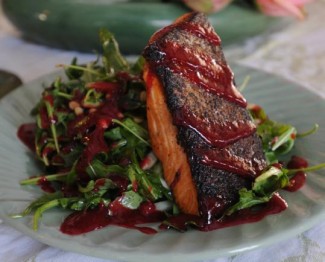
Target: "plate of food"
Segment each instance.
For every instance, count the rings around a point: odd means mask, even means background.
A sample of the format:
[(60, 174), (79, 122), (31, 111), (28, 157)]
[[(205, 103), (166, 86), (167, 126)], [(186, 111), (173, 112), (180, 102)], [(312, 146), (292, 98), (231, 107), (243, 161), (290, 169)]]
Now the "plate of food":
[[(5, 222), (23, 233), (51, 246), (96, 257), (126, 261), (140, 261), (154, 259), (158, 261), (197, 261), (232, 255), (285, 240), (308, 229), (325, 218), (324, 140), (324, 117), (325, 107), (323, 99), (296, 84), (257, 70), (234, 64), (229, 67), (220, 48), (220, 39), (202, 13), (189, 13), (179, 18), (172, 24), (152, 36), (139, 59), (133, 64), (124, 59), (112, 34), (105, 30), (99, 31), (104, 55), (85, 65), (79, 65), (75, 58), (70, 65), (62, 65), (64, 70), (40, 78), (13, 91), (0, 101), (1, 141), (0, 156), (0, 216)], [(236, 88), (233, 72), (237, 83), (245, 83), (249, 75), (251, 81)]]

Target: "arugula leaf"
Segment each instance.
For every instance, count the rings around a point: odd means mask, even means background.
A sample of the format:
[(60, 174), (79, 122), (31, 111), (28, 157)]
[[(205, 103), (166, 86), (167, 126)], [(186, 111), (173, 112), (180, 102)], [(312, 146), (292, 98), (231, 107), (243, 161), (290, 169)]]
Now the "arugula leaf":
[(287, 153), (293, 148), (296, 135), (297, 131), (293, 126), (285, 124), (275, 122), (270, 120), (267, 120), (261, 124), (257, 128), (257, 133), (262, 137), (263, 145), (265, 152), (274, 152), (276, 156), (283, 155)]
[(108, 174), (113, 173), (125, 174), (125, 169), (118, 165), (106, 165), (102, 162), (99, 160), (95, 158), (89, 165), (86, 169), (86, 172), (92, 177), (106, 177)]
[(56, 149), (55, 144), (50, 141), (48, 141), (42, 148), (40, 154), (42, 160), (45, 165), (45, 166), (49, 166), (50, 164), (49, 154), (50, 156)]
[(291, 137), (295, 137), (296, 133), (297, 133), (295, 128), (291, 126), (287, 126), (287, 129), (278, 136), (276, 141), (273, 145), (271, 149), (273, 150), (271, 151), (275, 151), (280, 147), (284, 145), (288, 142), (289, 145), (285, 151), (284, 152), (282, 149), (281, 154), (284, 154), (291, 150), (291, 149), (293, 145), (293, 140), (295, 140)]
[[(83, 72), (83, 71), (73, 68), (67, 68), (65, 71), (65, 73), (70, 80), (74, 79), (78, 79), (82, 76)], [(71, 65), (77, 65), (77, 59), (75, 56), (71, 62)]]
[(46, 203), (37, 208), (34, 214), (33, 219), (33, 228), (36, 232), (38, 230), (38, 226), (40, 218), (41, 218), (43, 213), (49, 209), (51, 209), (60, 205), (60, 203), (58, 199), (54, 199), (54, 200), (49, 201)]
[(126, 119), (122, 121), (122, 122), (116, 119), (113, 119), (112, 122), (117, 124), (119, 125), (132, 134), (146, 145), (150, 146), (149, 142), (148, 141), (148, 131), (136, 123), (130, 118), (126, 118)]
[(269, 196), (271, 195), (278, 190), (285, 187), (289, 185), (289, 180), (286, 169), (281, 169), (271, 166), (268, 170), (264, 172), (259, 176), (255, 179), (252, 190), (258, 195), (263, 196)]
[(103, 94), (99, 92), (98, 92), (94, 89), (89, 89), (86, 94), (83, 100), (83, 106), (87, 108), (95, 108), (101, 105), (102, 101)]
[(300, 138), (308, 136), (317, 132), (319, 128), (319, 125), (316, 123), (315, 122), (314, 127), (307, 131), (303, 133), (297, 133), (297, 138)]
[(137, 209), (144, 200), (144, 198), (137, 193), (131, 190), (132, 191), (128, 191), (124, 192), (122, 196), (119, 201), (124, 207), (131, 209)]
[(107, 74), (110, 75), (117, 73), (115, 72), (124, 71), (128, 71), (129, 69), (129, 65), (128, 63), (120, 53), (118, 44), (114, 37), (112, 33), (111, 33), (105, 29), (100, 29), (99, 34), (99, 35), (103, 50), (103, 58), (102, 56), (103, 63), (106, 69)]
[(155, 176), (155, 174), (144, 171), (140, 168), (138, 161), (137, 161), (135, 152), (133, 152), (132, 157), (132, 164), (129, 165), (127, 170), (127, 174), (131, 182), (134, 191), (138, 192), (144, 197), (149, 199), (153, 201), (160, 199), (163, 195), (164, 190), (167, 190), (162, 185), (159, 178), (157, 179)]
[(297, 132), (296, 128), (288, 124), (279, 123), (274, 121), (270, 120), (265, 112), (261, 107), (254, 105), (250, 105), (248, 109), (250, 110), (251, 115), (253, 119), (257, 125), (257, 134), (261, 137), (264, 151), (268, 165), (278, 162), (279, 156), (286, 154), (293, 148), (296, 137)]
[(10, 217), (17, 218), (23, 217), (30, 214), (35, 210), (45, 204), (51, 201), (59, 198), (62, 197), (62, 193), (60, 192), (55, 192), (57, 193), (50, 194), (46, 194), (42, 196), (30, 203), (27, 207), (23, 212), (19, 214), (13, 215)]
[[(106, 178), (100, 178), (102, 179), (97, 179), (94, 184), (94, 189), (93, 187), (91, 194), (89, 195), (94, 195), (102, 197), (103, 196), (107, 193), (108, 190), (113, 189), (117, 187), (115, 183), (110, 179)], [(90, 192), (85, 192), (88, 193)]]
[(67, 153), (60, 153), (60, 157), (64, 160), (65, 164), (64, 166), (67, 167), (74, 167), (76, 164), (76, 162), (79, 158), (84, 148), (82, 145), (77, 144), (72, 151), (71, 151)]
[(324, 169), (325, 167), (325, 163), (323, 163), (313, 166), (302, 168), (295, 169), (291, 169), (287, 170), (289, 176), (290, 176), (296, 173), (297, 172), (301, 171), (304, 172), (311, 172), (316, 171), (322, 169)]
[(125, 118), (124, 120), (120, 121), (116, 119), (113, 119), (112, 122), (121, 126), (119, 131), (122, 139), (112, 145), (112, 150), (110, 153), (111, 156), (122, 156), (123, 158), (130, 159), (134, 151), (139, 158), (143, 159), (150, 149), (150, 145), (148, 141), (148, 131), (141, 126), (135, 122), (130, 118)]
[(145, 60), (143, 56), (140, 56), (137, 60), (132, 66), (130, 69), (130, 73), (134, 74), (135, 75), (140, 75), (142, 73), (144, 64), (145, 64)]
[(84, 193), (86, 193), (92, 191), (95, 187), (95, 182), (94, 180), (90, 180), (86, 186), (84, 187), (83, 187), (80, 185), (78, 185), (78, 188), (79, 192)]
[(239, 191), (239, 201), (225, 211), (224, 215), (230, 215), (237, 211), (257, 205), (268, 202), (277, 191), (286, 187), (290, 184), (290, 178), (295, 175), (295, 173), (300, 171), (304, 172), (320, 170), (320, 169), (325, 168), (325, 163), (323, 163), (315, 166), (296, 169), (291, 169), (279, 168), (271, 166), (259, 176), (255, 180), (252, 186), (251, 190), (244, 188)]
[(86, 200), (83, 198), (81, 198), (79, 199), (73, 203), (71, 204), (70, 208), (71, 210), (80, 211), (84, 210), (86, 206)]
[(38, 184), (40, 180), (45, 178), (47, 182), (48, 180), (49, 182), (54, 181), (65, 181), (67, 177), (69, 174), (69, 172), (65, 172), (67, 173), (62, 173), (47, 175), (45, 175), (34, 177), (20, 181), (20, 185), (36, 185)]
[(121, 127), (115, 127), (117, 128), (113, 128), (105, 132), (105, 135), (104, 133), (105, 138), (107, 138), (115, 141), (123, 139), (122, 138), (121, 131)]
[(260, 204), (268, 202), (272, 197), (274, 193), (283, 188), (289, 185), (289, 181), (288, 172), (286, 169), (280, 169), (272, 166), (256, 178), (254, 182), (251, 190), (244, 188), (239, 191), (239, 201), (228, 209), (225, 213), (225, 215), (230, 215), (237, 211), (254, 206)]
[(50, 128), (52, 135), (53, 140), (54, 138), (54, 142), (56, 150), (59, 154), (60, 151), (60, 149), (59, 147), (57, 135), (54, 117), (54, 114), (55, 110), (53, 104), (48, 100), (52, 100), (54, 98), (50, 95), (46, 95), (46, 100), (44, 97), (44, 102), (47, 112), (50, 123)]
[(225, 215), (229, 215), (228, 216), (239, 210), (247, 208), (260, 204), (265, 203), (269, 201), (271, 197), (269, 196), (263, 196), (261, 197), (256, 195), (254, 191), (252, 190), (248, 190), (245, 188), (244, 188), (239, 191), (239, 201), (234, 205), (228, 209), (227, 210), (225, 213)]
[(13, 218), (18, 218), (23, 217), (32, 213), (34, 213), (33, 218), (33, 228), (36, 232), (38, 230), (38, 226), (40, 218), (41, 218), (43, 213), (49, 209), (60, 206), (65, 209), (69, 207), (72, 204), (80, 200), (78, 199), (80, 198), (64, 198), (62, 193), (60, 192), (55, 192), (57, 193), (50, 194), (46, 194), (40, 197), (31, 203), (22, 213), (10, 216)]

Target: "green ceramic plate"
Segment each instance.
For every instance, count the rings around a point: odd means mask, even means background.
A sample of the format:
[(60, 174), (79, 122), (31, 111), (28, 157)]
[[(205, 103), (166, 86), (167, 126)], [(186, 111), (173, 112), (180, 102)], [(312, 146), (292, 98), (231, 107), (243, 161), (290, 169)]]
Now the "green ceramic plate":
[[(190, 10), (180, 3), (169, 1), (164, 2), (160, 0), (48, 0), (2, 0), (3, 8), (6, 15), (21, 32), (24, 37), (35, 42), (55, 47), (90, 52), (94, 50), (101, 50), (98, 45), (98, 29), (103, 27), (114, 33), (120, 45), (122, 52), (130, 54), (140, 54), (152, 34), (157, 30), (172, 23), (176, 18)], [(275, 25), (279, 19), (274, 19), (247, 8), (232, 5), (219, 12), (209, 16), (210, 21), (223, 40), (223, 46), (240, 41), (250, 36), (258, 34)]]
[[(70, 236), (60, 233), (59, 226), (66, 213), (59, 210), (54, 210), (44, 215), (39, 231), (35, 233), (31, 228), (31, 217), (16, 220), (8, 217), (8, 215), (22, 211), (29, 201), (36, 197), (35, 188), (19, 187), (19, 180), (29, 177), (39, 172), (32, 156), (22, 144), (16, 139), (16, 130), (19, 125), (30, 120), (28, 113), (39, 98), (43, 83), (50, 83), (58, 73), (54, 73), (15, 90), (0, 101), (0, 213), (0, 217), (8, 224), (27, 235), (51, 246), (96, 257), (126, 261), (184, 262), (197, 261), (232, 255), (274, 243), (291, 237), (306, 230), (325, 219), (325, 171), (310, 173), (306, 184), (301, 190), (295, 193), (281, 192), (282, 196), (288, 201), (289, 209), (279, 214), (270, 216), (260, 222), (233, 227), (205, 233), (196, 231), (191, 231), (184, 233), (169, 231), (153, 235), (146, 235), (137, 231), (112, 226), (80, 236)], [(318, 133), (297, 142), (294, 154), (305, 156), (311, 164), (325, 162), (324, 150), (325, 146), (325, 104), (323, 99), (318, 97), (301, 87), (268, 74), (251, 69), (238, 66), (233, 66), (234, 71), (239, 84), (245, 76), (250, 75), (251, 81), (246, 89), (245, 95), (249, 101), (262, 105), (274, 119), (291, 123), (301, 131), (307, 131), (316, 121), (321, 127)]]

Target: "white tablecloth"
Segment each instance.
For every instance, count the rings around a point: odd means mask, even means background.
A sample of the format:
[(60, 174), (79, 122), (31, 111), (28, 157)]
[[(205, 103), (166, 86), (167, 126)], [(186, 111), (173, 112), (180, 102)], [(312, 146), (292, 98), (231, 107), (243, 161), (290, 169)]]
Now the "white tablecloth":
[[(225, 48), (226, 57), (242, 64), (261, 69), (279, 75), (296, 82), (317, 93), (325, 98), (325, 0), (319, 0), (306, 8), (309, 16), (305, 22), (294, 21), (281, 30), (249, 39), (243, 45)], [(0, 9), (0, 68), (16, 73), (24, 83), (55, 70), (55, 64), (69, 63), (74, 56), (78, 56), (80, 63), (93, 60), (94, 54), (82, 54), (75, 52), (53, 49), (26, 42), (19, 38), (19, 34), (15, 30), (1, 14)], [(230, 261), (234, 262), (259, 261), (271, 262), (278, 261), (288, 262), (319, 261), (325, 261), (325, 222), (316, 226), (308, 231), (293, 238), (271, 246), (228, 258), (210, 260), (215, 262)], [(12, 262), (29, 261), (94, 261), (92, 262), (107, 261), (61, 250), (45, 245), (26, 236), (5, 224), (0, 219), (0, 261)]]

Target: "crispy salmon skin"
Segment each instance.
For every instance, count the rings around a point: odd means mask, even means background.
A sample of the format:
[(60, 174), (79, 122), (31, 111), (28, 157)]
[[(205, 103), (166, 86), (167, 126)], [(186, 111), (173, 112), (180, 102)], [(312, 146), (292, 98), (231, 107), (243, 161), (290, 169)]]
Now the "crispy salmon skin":
[(153, 149), (163, 166), (165, 178), (172, 191), (175, 201), (182, 212), (188, 214), (202, 215), (207, 220), (220, 217), (226, 209), (238, 200), (238, 191), (244, 187), (249, 188), (252, 180), (266, 167), (266, 163), (262, 148), (261, 140), (256, 133), (256, 128), (246, 108), (246, 101), (235, 87), (233, 74), (226, 62), (220, 45), (221, 41), (203, 13), (189, 13), (177, 19), (175, 23), (159, 31), (153, 35), (143, 53), (146, 63), (144, 69), (144, 78), (147, 90), (147, 112), (149, 133)]

